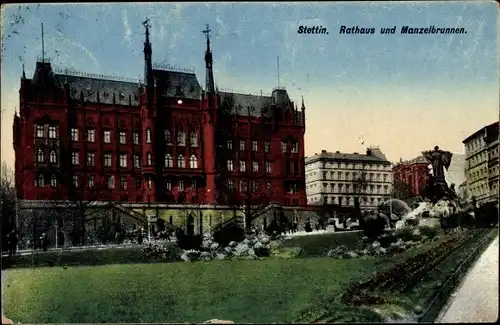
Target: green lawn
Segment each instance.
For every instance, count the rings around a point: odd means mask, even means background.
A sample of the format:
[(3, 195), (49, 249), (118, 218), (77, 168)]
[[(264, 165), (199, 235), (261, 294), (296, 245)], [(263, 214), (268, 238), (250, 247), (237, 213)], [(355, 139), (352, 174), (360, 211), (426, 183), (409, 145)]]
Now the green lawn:
[(166, 322), (201, 322), (213, 318), (230, 319), (236, 322), (292, 322), (305, 307), (323, 299), (341, 294), (351, 281), (365, 278), (375, 270), (386, 267), (392, 263), (365, 259), (343, 260), (311, 258), (282, 260), (271, 259), (255, 261), (218, 261), (191, 263), (135, 264), (71, 267), (65, 269), (60, 267), (8, 270), (4, 304), (5, 314), (16, 322), (29, 323)]

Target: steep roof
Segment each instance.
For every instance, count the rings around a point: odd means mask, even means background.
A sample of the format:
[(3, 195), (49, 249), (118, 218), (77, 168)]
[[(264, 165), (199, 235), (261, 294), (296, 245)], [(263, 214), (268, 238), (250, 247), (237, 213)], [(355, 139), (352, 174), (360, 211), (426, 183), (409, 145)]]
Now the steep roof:
[(87, 77), (61, 74), (57, 74), (56, 76), (61, 86), (66, 82), (70, 85), (70, 96), (74, 99), (80, 99), (80, 93), (82, 92), (85, 101), (92, 102), (97, 102), (97, 92), (99, 92), (100, 102), (107, 104), (113, 104), (113, 94), (115, 94), (115, 98), (116, 104), (129, 105), (129, 95), (131, 98), (131, 104), (135, 106), (139, 105), (139, 98), (138, 83), (129, 82)]
[(196, 77), (195, 73), (178, 72), (174, 71), (158, 70), (153, 70), (153, 75), (157, 78), (157, 82), (162, 86), (165, 91), (164, 95), (168, 97), (180, 97), (190, 99), (201, 99), (202, 89)]
[[(236, 114), (242, 116), (247, 116), (249, 115), (254, 117), (261, 116), (263, 112), (268, 114), (271, 112), (267, 109), (272, 103), (272, 96), (262, 96), (247, 94), (241, 94), (229, 92), (219, 92), (221, 100), (221, 105), (227, 102), (231, 109), (231, 114)], [(235, 101), (232, 105), (228, 103)]]

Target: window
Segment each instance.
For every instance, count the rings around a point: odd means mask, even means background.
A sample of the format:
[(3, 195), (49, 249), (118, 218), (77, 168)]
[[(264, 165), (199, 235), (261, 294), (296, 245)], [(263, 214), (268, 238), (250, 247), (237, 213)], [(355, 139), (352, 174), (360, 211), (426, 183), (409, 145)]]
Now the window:
[(266, 141), (265, 144), (265, 152), (270, 152), (271, 143), (268, 141)]
[(198, 158), (194, 155), (191, 155), (190, 160), (190, 168), (198, 168), (197, 159)]
[(119, 136), (119, 140), (120, 144), (126, 144), (126, 132), (122, 131), (120, 131)]
[(252, 168), (254, 172), (258, 172), (259, 170), (259, 165), (258, 161), (253, 161), (252, 164)]
[(178, 190), (180, 191), (184, 191), (184, 180), (183, 182), (182, 180), (178, 182)]
[(139, 177), (136, 177), (136, 189), (141, 189), (142, 185), (142, 179), (139, 175)]
[(74, 175), (73, 178), (73, 186), (76, 188), (80, 187), (79, 186), (79, 177), (76, 175)]
[(252, 150), (254, 151), (258, 151), (258, 142), (256, 141), (252, 141)]
[(234, 189), (234, 185), (232, 180), (228, 180), (227, 185), (227, 186), (229, 190), (233, 190)]
[(272, 190), (272, 187), (271, 182), (266, 182), (266, 189), (269, 194)]
[(104, 166), (106, 167), (110, 167), (112, 166), (112, 162), (111, 155), (110, 153), (105, 153), (104, 156)]
[(166, 191), (171, 191), (172, 187), (171, 181), (167, 180), (165, 183), (165, 187)]
[(239, 171), (241, 172), (245, 172), (246, 170), (246, 166), (245, 161), (239, 161)]
[(87, 153), (87, 166), (91, 167), (95, 166), (95, 153)]
[(271, 173), (272, 172), (271, 168), (271, 164), (270, 162), (266, 162), (266, 171), (267, 173)]
[(232, 150), (232, 146), (233, 148), (232, 144), (233, 144), (232, 140), (227, 140), (227, 149)]
[(292, 146), (292, 153), (298, 153), (298, 143), (293, 143)]
[(146, 143), (151, 143), (151, 129), (149, 128), (147, 129), (146, 130)]
[(34, 182), (37, 184), (34, 184), (40, 187), (43, 187), (45, 182), (44, 183), (45, 178), (44, 180), (44, 176), (43, 174), (39, 174), (38, 177), (37, 181)]
[(115, 185), (114, 187), (114, 176), (108, 176), (107, 179), (107, 185), (109, 189), (114, 189)]
[(242, 192), (246, 192), (248, 188), (247, 183), (246, 181), (240, 181), (240, 191)]
[(138, 153), (134, 154), (134, 167), (136, 168), (140, 168), (140, 154), (136, 154)]
[(72, 164), (75, 165), (79, 165), (79, 152), (72, 152)]
[(56, 187), (57, 185), (57, 179), (55, 175), (52, 175), (51, 178), (51, 185), (52, 187)]
[(138, 132), (134, 132), (133, 135), (133, 143), (137, 145), (138, 145), (140, 141), (139, 140), (139, 134)]
[(286, 153), (287, 151), (287, 144), (285, 142), (281, 142), (281, 149), (283, 153)]
[(50, 163), (57, 163), (57, 156), (56, 152), (57, 151), (51, 150), (49, 155), (49, 159)]
[(174, 167), (173, 166), (173, 160), (171, 154), (167, 153), (166, 155), (165, 153), (165, 167), (170, 168)]
[(177, 136), (177, 145), (180, 146), (185, 146), (185, 133), (182, 131), (178, 131)]
[(37, 151), (36, 160), (37, 162), (42, 163), (44, 162), (44, 154), (43, 150), (39, 148)]
[(252, 190), (254, 193), (258, 192), (259, 187), (259, 183), (256, 181), (252, 181)]
[(107, 130), (103, 132), (103, 139), (104, 143), (111, 143), (111, 131)]
[(183, 155), (182, 154), (178, 156), (177, 163), (177, 167), (180, 168), (185, 168), (185, 160)]
[(71, 140), (75, 142), (77, 142), (79, 137), (79, 133), (77, 128), (71, 128)]
[(127, 190), (127, 177), (125, 176), (121, 176), (120, 179), (120, 186), (121, 190)]
[(93, 129), (88, 129), (87, 132), (87, 142), (93, 142), (91, 143), (95, 142), (95, 130)]
[(44, 126), (42, 125), (36, 125), (36, 137), (39, 138), (43, 138), (44, 136)]
[(95, 176), (91, 175), (89, 175), (88, 178), (88, 184), (89, 188), (94, 188), (95, 184)]
[(197, 147), (198, 145), (197, 140), (197, 136), (196, 132), (191, 132), (190, 137), (190, 143), (191, 147)]
[(120, 167), (125, 168), (127, 167), (127, 155), (125, 154), (120, 154)]
[(56, 139), (57, 137), (57, 131), (56, 126), (49, 126), (49, 138), (52, 139)]
[(165, 143), (167, 144), (171, 144), (171, 134), (169, 130), (164, 130), (164, 135)]
[(191, 189), (192, 191), (196, 191), (197, 189), (197, 185), (196, 180), (193, 180), (191, 185)]
[(240, 140), (239, 147), (240, 151), (244, 151), (245, 149), (245, 142), (244, 140)]
[(151, 166), (152, 164), (152, 156), (151, 152), (148, 152), (147, 155), (147, 166)]
[(234, 164), (233, 160), (227, 160), (227, 167), (228, 171), (233, 171), (234, 169)]

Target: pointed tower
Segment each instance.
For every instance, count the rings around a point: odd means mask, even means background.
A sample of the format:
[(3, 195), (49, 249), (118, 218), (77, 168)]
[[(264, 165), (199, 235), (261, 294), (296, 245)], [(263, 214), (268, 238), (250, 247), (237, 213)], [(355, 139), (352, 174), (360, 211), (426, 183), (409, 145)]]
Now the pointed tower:
[(146, 86), (147, 87), (151, 88), (153, 86), (153, 82), (152, 59), (152, 48), (149, 37), (149, 28), (151, 27), (149, 22), (149, 18), (147, 18), (143, 23), (144, 26), (146, 30), (145, 33), (146, 35), (146, 39), (144, 45), (144, 57), (145, 61), (144, 66), (144, 79)]
[(216, 163), (215, 158), (216, 154), (215, 134), (216, 130), (217, 108), (218, 104), (213, 73), (213, 59), (210, 47), (210, 32), (209, 25), (206, 25), (206, 29), (202, 31), (206, 36), (206, 49), (205, 53), (206, 73), (206, 81), (205, 90), (206, 94), (203, 106), (204, 111), (203, 116), (203, 151), (206, 174), (206, 183), (205, 187), (206, 199), (205, 197), (206, 203), (211, 204), (216, 202)]

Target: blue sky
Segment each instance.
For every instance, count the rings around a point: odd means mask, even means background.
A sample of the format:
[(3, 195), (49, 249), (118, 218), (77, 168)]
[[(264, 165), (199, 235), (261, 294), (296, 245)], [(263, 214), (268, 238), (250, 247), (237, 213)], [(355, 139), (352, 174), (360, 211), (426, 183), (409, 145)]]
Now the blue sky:
[[(51, 57), (54, 67), (79, 69), (87, 72), (116, 75), (138, 79), (143, 73), (143, 55), (144, 29), (141, 23), (148, 16), (151, 20), (152, 28), (153, 60), (196, 70), (200, 83), (204, 80), (204, 36), (201, 32), (207, 23), (211, 26), (216, 84), (221, 88), (230, 88), (246, 92), (269, 92), (278, 84), (276, 56), (280, 56), (280, 82), (297, 102), (304, 96), (307, 107), (306, 154), (310, 155), (321, 150), (358, 152), (368, 144), (379, 145), (391, 160), (414, 158), (422, 150), (432, 148), (435, 144), (454, 152), (463, 152), (461, 140), (481, 127), (498, 119), (497, 9), (495, 2), (419, 3), (336, 3), (252, 3), (124, 4), (15, 5), (2, 7), (3, 58), (2, 63), (2, 160), (12, 160), (12, 114), (18, 103), (19, 80), (22, 62), (26, 65), (27, 77), (32, 76), (37, 56), (41, 56), (40, 23), (44, 23), (46, 56)], [(416, 27), (464, 27), (468, 33), (463, 35), (399, 35), (399, 28), (405, 25)], [(341, 25), (377, 28), (376, 35), (338, 35)], [(299, 35), (296, 30), (302, 25), (320, 25), (328, 29), (329, 35)], [(395, 35), (378, 35), (380, 28), (397, 26)]]

